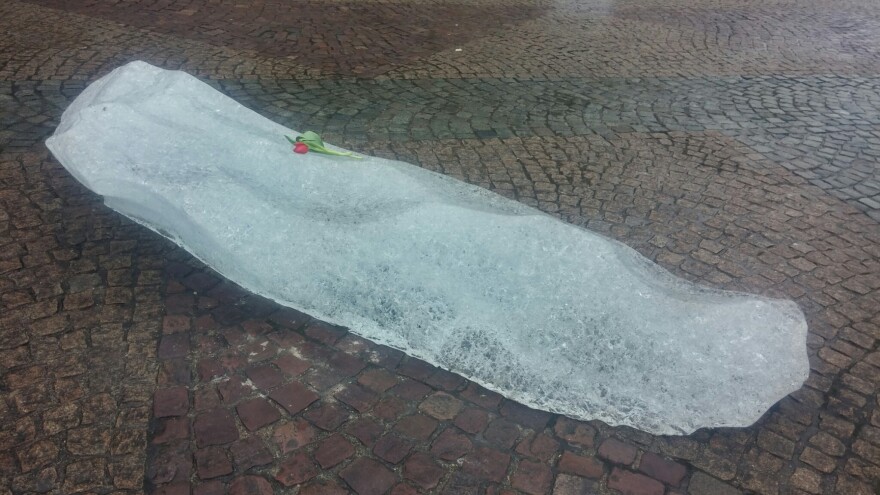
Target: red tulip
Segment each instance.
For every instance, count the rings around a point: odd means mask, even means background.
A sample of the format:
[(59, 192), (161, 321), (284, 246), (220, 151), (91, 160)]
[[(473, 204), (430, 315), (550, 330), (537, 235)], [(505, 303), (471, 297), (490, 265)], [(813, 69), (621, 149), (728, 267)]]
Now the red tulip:
[(293, 151), (300, 154), (306, 153), (310, 151), (329, 155), (350, 157), (357, 159), (362, 159), (363, 157), (358, 156), (351, 152), (334, 150), (327, 148), (319, 135), (312, 131), (307, 131), (295, 139), (288, 136), (284, 137), (294, 146)]

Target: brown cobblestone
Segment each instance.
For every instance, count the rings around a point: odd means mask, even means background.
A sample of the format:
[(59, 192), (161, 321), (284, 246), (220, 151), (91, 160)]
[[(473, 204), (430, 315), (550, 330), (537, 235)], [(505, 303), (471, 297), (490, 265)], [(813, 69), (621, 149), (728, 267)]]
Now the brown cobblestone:
[(397, 372), (403, 375), (411, 378), (415, 380), (424, 382), (440, 369), (422, 360), (407, 357), (400, 363), (397, 369)]
[(59, 452), (58, 446), (53, 442), (46, 440), (41, 440), (28, 445), (17, 451), (17, 455), (19, 463), (23, 472), (27, 473), (34, 469), (54, 462)]
[(318, 395), (313, 392), (300, 383), (295, 381), (287, 384), (272, 391), (268, 396), (275, 401), (285, 409), (289, 414), (293, 415), (299, 412), (318, 399)]
[(664, 459), (650, 452), (647, 452), (643, 454), (639, 463), (639, 471), (655, 479), (672, 486), (679, 486), (686, 475), (686, 468), (684, 465)]
[(345, 495), (351, 492), (336, 484), (319, 481), (309, 483), (300, 489), (299, 495)]
[(236, 469), (241, 472), (245, 471), (255, 466), (262, 466), (271, 463), (274, 459), (271, 453), (266, 446), (262, 439), (253, 436), (235, 442), (229, 446), (229, 450), (234, 462)]
[(543, 461), (548, 461), (558, 452), (560, 447), (559, 443), (548, 435), (542, 433), (537, 435), (532, 434), (520, 441), (515, 451), (524, 456), (539, 459)]
[(64, 493), (73, 493), (91, 490), (96, 490), (106, 489), (109, 481), (104, 478), (104, 474), (106, 467), (106, 461), (100, 458), (97, 460), (91, 460), (75, 461), (68, 464), (65, 469), (64, 474), (64, 481), (62, 489)]
[(290, 376), (298, 376), (305, 372), (310, 366), (308, 362), (288, 354), (284, 354), (277, 358), (274, 363), (277, 367)]
[(536, 431), (542, 431), (552, 417), (549, 413), (532, 409), (510, 400), (505, 400), (502, 404), (499, 410), (502, 415), (526, 428), (532, 429)]
[(381, 435), (383, 429), (381, 425), (374, 420), (367, 418), (362, 418), (351, 423), (346, 429), (349, 432), (367, 447), (372, 447)]
[(373, 409), (372, 412), (375, 416), (386, 421), (393, 421), (403, 415), (407, 408), (407, 403), (402, 399), (392, 396), (386, 396), (379, 400), (379, 401)]
[(495, 409), (501, 400), (501, 396), (478, 385), (470, 382), (467, 387), (460, 394), (461, 397), (482, 407), (491, 410)]
[(759, 433), (758, 438), (758, 446), (783, 458), (790, 458), (794, 452), (795, 444), (772, 432), (764, 430)]
[(423, 384), (411, 379), (406, 379), (390, 389), (391, 393), (407, 400), (417, 400), (422, 398), (431, 392), (431, 388)]
[(418, 490), (414, 487), (406, 483), (399, 483), (392, 488), (390, 495), (413, 495), (418, 493)]
[(440, 458), (449, 461), (453, 461), (461, 458), (470, 452), (472, 447), (472, 443), (466, 436), (452, 428), (446, 428), (434, 441), (431, 448), (431, 452)]
[(380, 495), (386, 492), (394, 483), (396, 476), (389, 470), (377, 462), (367, 458), (359, 458), (350, 464), (340, 472), (340, 477), (359, 495)]
[(591, 427), (585, 424), (564, 417), (560, 417), (555, 426), (555, 430), (557, 437), (575, 446), (586, 448), (592, 448), (594, 444), (595, 430)]
[(488, 425), (489, 419), (489, 414), (480, 409), (468, 407), (464, 409), (455, 417), (454, 424), (463, 430), (472, 434), (476, 434), (482, 431)]
[(510, 462), (510, 456), (499, 451), (483, 447), (478, 447), (465, 457), (462, 467), (463, 472), (482, 479), (498, 482), (501, 482), (506, 475), (508, 466)]
[(694, 474), (689, 485), (689, 494), (694, 495), (741, 495), (742, 492), (728, 485), (699, 472)]
[(214, 409), (197, 415), (194, 421), (194, 432), (197, 444), (201, 447), (213, 445), (219, 445), (229, 443), (238, 439), (239, 435), (232, 416), (228, 411), (221, 409)]
[(512, 474), (511, 485), (515, 488), (530, 495), (538, 495), (546, 493), (550, 489), (553, 479), (553, 475), (549, 467), (543, 463), (526, 460), (522, 460)]
[(516, 442), (520, 436), (521, 432), (517, 424), (502, 418), (498, 418), (490, 423), (482, 435), (487, 441), (495, 446), (505, 449), (510, 449)]
[(278, 370), (271, 366), (267, 365), (262, 365), (247, 369), (245, 372), (248, 378), (260, 389), (267, 390), (281, 384), (283, 381), (283, 376)]
[(423, 441), (429, 439), (439, 424), (434, 419), (418, 414), (402, 418), (394, 427), (394, 430), (410, 438)]
[(817, 494), (821, 492), (821, 478), (819, 474), (811, 470), (803, 468), (797, 468), (791, 476), (791, 482), (793, 486), (808, 493)]
[[(0, 356), (3, 372), (0, 438), (0, 468), (14, 492), (74, 490), (139, 493), (145, 476), (155, 493), (271, 493), (273, 481), (240, 474), (254, 467), (275, 474), (282, 459), (315, 454), (332, 435), (353, 435), (370, 448), (390, 431), (408, 438), (414, 451), (379, 490), (415, 491), (399, 479), (413, 458), (449, 471), (431, 489), (453, 493), (484, 490), (611, 491), (610, 483), (564, 473), (536, 489), (516, 470), (545, 461), (591, 459), (597, 479), (605, 474), (594, 452), (616, 459), (601, 440), (614, 436), (643, 451), (633, 467), (670, 484), (685, 469), (679, 493), (872, 493), (877, 472), (877, 398), (880, 327), (877, 320), (880, 190), (874, 167), (880, 146), (876, 141), (877, 27), (871, 2), (809, 0), (794, 9), (777, 2), (710, 0), (623, 3), (619, 5), (514, 3), (449, 6), (421, 2), (358, 6), (329, 4), (286, 14), (267, 1), (251, 2), (246, 10), (197, 2), (168, 7), (148, 2), (0, 2), (0, 97), (6, 105), (0, 132)], [(254, 297), (209, 271), (176, 247), (106, 209), (67, 174), (41, 147), (61, 111), (86, 83), (132, 57), (192, 72), (287, 126), (312, 129), (361, 151), (405, 160), (478, 184), (627, 243), (676, 274), (711, 286), (795, 299), (808, 316), (812, 373), (804, 389), (788, 397), (740, 438), (721, 438), (713, 428), (675, 441), (533, 411), (448, 372)], [(192, 473), (201, 474), (193, 443), (211, 452), (228, 449), (237, 473), (191, 486)], [(501, 481), (481, 486), (472, 453), (491, 443), (511, 455)], [(246, 409), (261, 393), (279, 391), (277, 407), (267, 428)], [(300, 491), (344, 486), (347, 459)], [(459, 408), (419, 412), (419, 403), (432, 403), (439, 389)], [(204, 415), (220, 410), (230, 415), (224, 428), (205, 428)], [(659, 459), (674, 467), (647, 473), (646, 466)], [(432, 417), (435, 427), (405, 417)], [(345, 402), (334, 393), (355, 386)], [(217, 435), (235, 439), (214, 446)], [(486, 17), (499, 22), (482, 30)]]
[(345, 387), (341, 392), (337, 393), (335, 397), (342, 402), (350, 406), (361, 413), (368, 411), (378, 400), (378, 396), (374, 393), (357, 385), (352, 384)]
[(836, 463), (833, 458), (829, 457), (815, 449), (808, 447), (803, 450), (803, 451), (799, 458), (806, 463), (825, 473), (832, 473), (836, 468)]
[(574, 476), (563, 474), (556, 476), (556, 480), (552, 492), (553, 495), (580, 495), (591, 492), (595, 484), (589, 480)]
[(662, 484), (652, 479), (642, 475), (617, 468), (614, 468), (608, 479), (608, 487), (625, 495), (662, 495), (665, 490)]
[(232, 473), (232, 464), (226, 455), (223, 449), (216, 447), (209, 447), (195, 451), (196, 470), (199, 477), (204, 480), (214, 478)]
[(407, 455), (413, 447), (414, 443), (408, 439), (402, 438), (392, 434), (386, 434), (376, 441), (372, 451), (376, 455), (382, 459), (392, 464), (400, 463)]
[[(602, 442), (598, 450), (598, 456), (615, 463), (627, 465), (632, 464), (635, 459), (637, 453), (637, 449), (631, 445), (625, 443), (613, 438), (609, 438)], [(645, 463), (644, 456), (641, 463)], [(648, 464), (651, 464), (650, 459)]]
[(173, 387), (171, 388), (158, 390), (154, 393), (153, 400), (154, 417), (164, 417), (185, 415), (189, 409), (188, 390), (184, 387)]
[(236, 478), (230, 483), (229, 490), (229, 495), (270, 495), (274, 493), (271, 484), (264, 478), (260, 476), (249, 475)]
[(355, 450), (351, 443), (339, 434), (335, 434), (325, 439), (314, 453), (315, 458), (322, 468), (328, 469), (338, 464), (349, 457), (354, 454)]
[(287, 487), (300, 484), (313, 478), (318, 475), (319, 471), (318, 467), (313, 463), (305, 453), (300, 452), (285, 460), (281, 461), (278, 472), (275, 476), (275, 479), (284, 486)]
[(190, 492), (190, 488), (188, 483), (181, 482), (173, 483), (172, 484), (164, 485), (156, 489), (155, 494), (158, 495), (186, 495)]
[(440, 466), (428, 455), (421, 453), (416, 453), (409, 457), (404, 465), (403, 474), (404, 478), (410, 480), (420, 487), (427, 490), (434, 488), (439, 482), (445, 473), (445, 470)]
[(374, 369), (361, 374), (358, 379), (358, 383), (378, 393), (384, 392), (391, 387), (397, 384), (397, 377), (385, 370), (381, 369)]
[(345, 423), (349, 418), (349, 413), (341, 405), (329, 403), (324, 403), (317, 407), (311, 409), (304, 414), (304, 417), (317, 426), (322, 429), (330, 431), (334, 431), (341, 425)]
[(227, 488), (220, 480), (212, 480), (198, 485), (192, 490), (192, 495), (222, 495), (227, 493)]
[(292, 422), (286, 423), (275, 427), (272, 439), (283, 455), (305, 446), (314, 441), (317, 436), (317, 430), (307, 422), (300, 419), (297, 419)]
[(279, 411), (266, 400), (261, 398), (255, 398), (239, 403), (236, 407), (239, 417), (246, 428), (251, 431), (255, 431), (276, 421), (281, 417)]
[(100, 455), (108, 453), (110, 449), (111, 431), (109, 428), (93, 427), (86, 427), (73, 429), (68, 431), (66, 446), (68, 451), (76, 455)]
[(840, 456), (844, 454), (846, 448), (840, 440), (824, 432), (820, 431), (811, 437), (809, 441), (810, 444), (815, 446), (821, 451), (834, 456)]
[(143, 485), (144, 469), (143, 463), (139, 461), (138, 456), (129, 456), (114, 460), (111, 460), (108, 465), (108, 469), (114, 488), (118, 489), (137, 490), (141, 489)]
[(592, 458), (580, 456), (567, 451), (564, 451), (559, 461), (558, 467), (559, 471), (595, 479), (602, 477), (604, 470), (602, 463)]
[(439, 420), (452, 420), (458, 414), (462, 407), (462, 403), (451, 395), (441, 392), (437, 392), (430, 396), (419, 405), (419, 409), (425, 413)]
[(855, 427), (852, 423), (841, 418), (826, 413), (821, 415), (820, 424), (820, 429), (831, 434), (839, 439), (849, 438), (853, 434)]

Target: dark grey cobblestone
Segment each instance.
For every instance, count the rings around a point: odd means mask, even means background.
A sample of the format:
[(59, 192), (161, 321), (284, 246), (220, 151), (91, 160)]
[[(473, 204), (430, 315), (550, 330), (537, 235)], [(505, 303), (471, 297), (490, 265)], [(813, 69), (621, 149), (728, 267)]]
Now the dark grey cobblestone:
[(242, 85), (224, 80), (218, 86), (241, 101), (283, 123), (310, 127), (329, 136), (352, 139), (405, 141), (412, 140), (598, 135), (608, 138), (631, 132), (718, 131), (741, 140), (772, 161), (786, 167), (824, 189), (880, 220), (880, 172), (875, 165), (880, 154), (880, 79), (859, 77), (759, 77), (692, 79), (584, 79), (542, 80), (472, 79), (367, 81), (257, 82)]
[[(521, 80), (495, 79), (252, 81), (209, 81), (214, 86), (252, 108), (290, 126), (313, 129), (331, 139), (408, 141), (413, 140), (598, 135), (608, 138), (630, 132), (720, 131), (751, 146), (754, 150), (880, 220), (880, 170), (875, 166), (880, 156), (880, 79), (860, 77), (760, 77), (689, 79), (601, 79)], [(4, 129), (0, 131), (0, 149), (26, 149), (50, 133), (67, 102), (85, 86), (80, 81), (0, 81), (0, 98), (13, 110), (1, 117)]]
[[(415, 140), (597, 135), (608, 137), (627, 132), (721, 131), (750, 145), (753, 149), (880, 220), (880, 173), (875, 165), (880, 154), (880, 79), (857, 77), (756, 77), (752, 78), (551, 80), (456, 79), (377, 81), (358, 80), (210, 82), (240, 102), (293, 127), (304, 126), (333, 137), (359, 140)], [(5, 81), (0, 84), (0, 98), (11, 111), (3, 115), (0, 148), (24, 149), (45, 138), (57, 123), (57, 117), (69, 100), (85, 86), (81, 81)]]
[(776, 134), (795, 132), (824, 133), (880, 124), (880, 79), (847, 77), (738, 77), (734, 78), (661, 79), (652, 78), (612, 79), (455, 79), (362, 81), (358, 80), (257, 82), (241, 84), (223, 80), (219, 84), (226, 92), (283, 118), (310, 119), (310, 125), (337, 132), (374, 124), (369, 138), (382, 138), (396, 130), (411, 139), (418, 139), (418, 130), (436, 130), (424, 138), (468, 138), (476, 136), (477, 131), (493, 131), (523, 137), (551, 132), (555, 135), (580, 135), (592, 133), (651, 132), (719, 130), (734, 132), (759, 130)]
[(875, 74), (880, 60), (880, 19), (868, 3), (856, 1), (831, 2), (820, 0), (789, 1), (779, 0), (732, 2), (721, 0), (562, 0), (548, 5), (548, 13), (509, 30), (488, 31), (484, 37), (461, 45), (461, 51), (449, 50), (390, 71), (384, 75), (395, 78), (492, 77), (526, 77), (537, 74), (559, 76), (654, 76), (699, 77), (703, 75), (830, 74)]
[(46, 138), (53, 132), (59, 121), (61, 114), (71, 100), (83, 90), (86, 84), (80, 81), (49, 81), (36, 82), (32, 81), (19, 82), (11, 81), (0, 81), (0, 107), (4, 108), (0, 116), (0, 151), (25, 151)]
[[(325, 2), (307, 1), (295, 5), (263, 0), (251, 0), (247, 2), (171, 2), (148, 0), (122, 3), (110, 0), (27, 0), (34, 4), (54, 9), (61, 8), (69, 15), (75, 13), (126, 24), (176, 38), (172, 45), (179, 45), (182, 39), (192, 43), (213, 43), (219, 35), (223, 37), (223, 45), (234, 50), (254, 52), (276, 58), (291, 58), (326, 75), (348, 75), (371, 76), (481, 36), (487, 19), (492, 19), (494, 29), (543, 15), (546, 10), (541, 2), (473, 2), (450, 4), (443, 2)], [(249, 58), (233, 69), (247, 72), (255, 65)], [(118, 37), (124, 44), (141, 45), (123, 34)]]
[(846, 131), (842, 130), (819, 133), (794, 132), (782, 135), (762, 134), (753, 134), (740, 137), (741, 141), (750, 145), (754, 149), (761, 150), (765, 156), (834, 195), (866, 213), (876, 220), (880, 221), (880, 141), (880, 126), (860, 126)]
[[(372, 81), (353, 80), (209, 82), (235, 98), (283, 119), (310, 119), (309, 124), (331, 132), (356, 134), (370, 124), (369, 139), (381, 138), (397, 129), (411, 139), (419, 139), (418, 130), (436, 130), (420, 135), (425, 138), (471, 138), (479, 131), (494, 131), (524, 137), (553, 131), (554, 135), (577, 135), (608, 132), (657, 132), (699, 130), (748, 131), (761, 130), (775, 135), (801, 131), (816, 134), (843, 131), (880, 124), (880, 79), (836, 77), (810, 78), (758, 78), (676, 80), (672, 79), (579, 79), (519, 81), (499, 79), (399, 80)], [(11, 99), (14, 115), (22, 108), (20, 118), (4, 117), (13, 123), (32, 117), (45, 107), (60, 108), (85, 85), (78, 82), (5, 81), (0, 88), (2, 98)]]

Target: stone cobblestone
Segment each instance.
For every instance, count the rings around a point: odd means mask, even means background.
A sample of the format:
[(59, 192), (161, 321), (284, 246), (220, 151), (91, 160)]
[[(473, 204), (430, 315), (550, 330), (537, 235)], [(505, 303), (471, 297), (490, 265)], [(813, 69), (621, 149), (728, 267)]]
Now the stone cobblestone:
[[(0, 275), (0, 371), (2, 382), (0, 437), (0, 490), (16, 493), (45, 492), (62, 493), (115, 490), (120, 493), (139, 493), (142, 485), (143, 459), (157, 367), (155, 344), (160, 329), (154, 324), (163, 312), (162, 294), (149, 279), (139, 276), (159, 267), (169, 247), (130, 222), (110, 213), (89, 193), (40, 150), (23, 153), (0, 154), (0, 250), (5, 268)], [(109, 286), (109, 273), (119, 273), (118, 284)]]
[(213, 43), (222, 35), (223, 44), (236, 50), (254, 52), (276, 58), (291, 58), (324, 74), (369, 76), (385, 72), (392, 68), (480, 36), (484, 18), (491, 18), (500, 25), (515, 23), (540, 13), (540, 4), (528, 2), (511, 3), (477, 2), (470, 4), (375, 2), (366, 5), (356, 2), (335, 3), (311, 2), (294, 9), (275, 2), (261, 1), (237, 2), (189, 2), (178, 7), (151, 0), (121, 4), (104, 0), (73, 2), (62, 0), (29, 0), (34, 4), (124, 23), (186, 40)]
[[(475, 1), (464, 5), (424, 1), (310, 2), (294, 10), (274, 2), (9, 0), (0, 8), (0, 179), (0, 495), (11, 493), (377, 493), (431, 493), (732, 495), (873, 494), (880, 488), (880, 315), (880, 184), (875, 165), (880, 154), (880, 14), (865, 0), (765, 0)], [(710, 286), (794, 299), (808, 315), (811, 374), (804, 388), (780, 401), (751, 427), (706, 429), (685, 437), (658, 437), (597, 422), (580, 422), (527, 408), (454, 375), (248, 293), (225, 280), (175, 246), (105, 208), (52, 159), (41, 144), (57, 123), (61, 112), (89, 81), (133, 58), (192, 72), (242, 103), (292, 128), (316, 130), (332, 141), (362, 152), (407, 161), (481, 186), (622, 241), (679, 276)]]
[[(319, 71), (301, 65), (287, 57), (270, 57), (248, 49), (239, 50), (226, 46), (166, 35), (154, 30), (133, 28), (131, 18), (123, 22), (99, 21), (90, 16), (57, 9), (40, 7), (15, 0), (0, 3), (0, 18), (4, 19), (4, 31), (8, 34), (0, 40), (0, 79), (7, 81), (21, 81), (25, 80), (67, 82), (91, 80), (128, 61), (142, 59), (170, 68), (187, 70), (207, 78), (215, 79), (223, 77), (257, 79), (263, 77), (314, 77)], [(35, 26), (46, 26), (38, 32), (33, 31)], [(70, 6), (79, 6), (71, 1)]]
[[(462, 81), (433, 79), (429, 84), (410, 81), (324, 81), (314, 84), (294, 80), (245, 83), (223, 81), (215, 85), (228, 94), (282, 122), (303, 123), (330, 137), (354, 140), (393, 140), (456, 139), (596, 135), (610, 138), (620, 132), (691, 132), (718, 131), (740, 140), (759, 153), (880, 220), (880, 176), (873, 165), (880, 156), (880, 80), (872, 78), (834, 77), (772, 77), (672, 80), (668, 79), (575, 80), (553, 81), (510, 81), (487, 79)], [(6, 140), (0, 132), (0, 144), (12, 149), (28, 149), (54, 128), (58, 118), (34, 117), (58, 112), (83, 87), (82, 83), (19, 82), (0, 88), (15, 109)]]
[(757, 75), (771, 73), (875, 73), (877, 67), (878, 17), (863, 10), (868, 4), (856, 1), (834, 2), (811, 0), (798, 3), (796, 8), (784, 0), (735, 2), (710, 0), (639, 1), (567, 0), (548, 4), (546, 15), (533, 18), (511, 29), (491, 30), (484, 36), (388, 72), (386, 76), (395, 78), (480, 77), (517, 77), (539, 74), (565, 77), (573, 73), (605, 76), (659, 76), (692, 77), (708, 73), (723, 75)]

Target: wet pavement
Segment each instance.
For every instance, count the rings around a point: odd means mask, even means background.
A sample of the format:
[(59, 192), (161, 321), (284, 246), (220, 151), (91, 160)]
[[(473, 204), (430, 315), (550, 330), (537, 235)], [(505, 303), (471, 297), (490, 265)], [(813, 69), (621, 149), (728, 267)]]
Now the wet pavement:
[[(827, 1), (746, 0), (426, 2), (319, 2), (219, 1), (9, 0), (0, 6), (0, 309), (0, 493), (312, 494), (359, 493), (717, 495), (754, 494), (880, 494), (880, 314), (880, 6), (867, 0)], [(526, 408), (454, 375), (243, 291), (172, 244), (104, 207), (48, 154), (43, 144), (66, 106), (92, 80), (135, 58), (193, 73), (254, 110), (289, 127), (319, 131), (328, 140), (368, 154), (400, 159), (479, 185), (620, 240), (681, 277), (710, 286), (797, 300), (808, 317), (811, 377), (802, 389), (778, 402), (753, 427), (705, 429), (688, 436), (655, 436), (598, 422), (581, 422)]]

